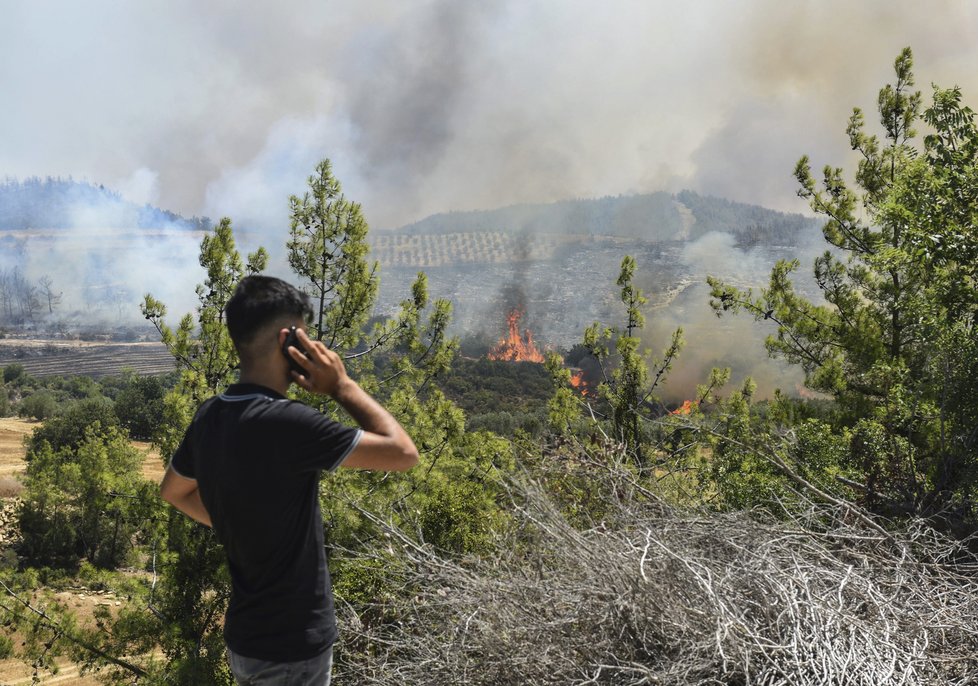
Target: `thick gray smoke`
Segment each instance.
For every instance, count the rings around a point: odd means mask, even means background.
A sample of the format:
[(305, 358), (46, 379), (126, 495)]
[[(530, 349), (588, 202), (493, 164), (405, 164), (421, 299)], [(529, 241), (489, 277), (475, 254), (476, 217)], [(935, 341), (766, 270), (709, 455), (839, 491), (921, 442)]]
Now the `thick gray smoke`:
[(844, 122), (853, 104), (872, 110), (876, 89), (890, 76), (892, 60), (905, 44), (915, 48), (919, 85), (959, 83), (972, 99), (977, 90), (978, 6), (956, 0), (787, 3), (778, 0), (684, 3), (658, 1), (457, 3), (448, 0), (265, 4), (218, 2), (129, 3), (10, 0), (0, 8), (0, 73), (6, 107), (0, 109), (0, 171), (14, 176), (71, 174), (101, 182), (133, 177), (142, 168), (157, 176), (159, 205), (186, 214), (231, 215), (241, 224), (279, 231), (286, 223), (286, 201), (321, 157), (329, 156), (350, 197), (363, 202), (374, 227), (396, 226), (438, 211), (684, 187), (780, 209), (799, 209), (789, 171), (800, 153), (811, 153), (816, 164), (845, 160)]
[[(9, 0), (0, 6), (0, 79), (5, 107), (0, 108), (0, 176), (70, 175), (110, 186), (137, 203), (147, 202), (187, 215), (229, 216), (251, 232), (243, 249), (262, 244), (272, 251), (281, 274), (289, 194), (301, 193), (317, 161), (329, 156), (349, 198), (360, 201), (373, 228), (392, 228), (437, 212), (684, 188), (779, 209), (803, 211), (790, 173), (799, 155), (810, 154), (816, 167), (852, 161), (843, 128), (853, 105), (862, 105), (872, 126), (876, 90), (892, 77), (892, 60), (906, 44), (915, 50), (918, 86), (961, 84), (970, 103), (978, 96), (978, 5), (957, 0), (788, 3), (778, 0), (678, 2), (625, 0), (461, 3), (452, 0), (266, 3), (155, 1), (136, 3)], [(196, 260), (198, 237), (164, 231), (82, 257), (69, 241), (51, 252), (30, 251), (26, 268), (34, 278), (53, 272), (58, 286), (83, 312), (96, 293), (122, 316), (121, 293), (131, 297), (127, 316), (139, 317), (135, 304), (146, 290), (164, 299), (176, 315), (192, 307), (193, 285), (203, 280)], [(714, 336), (712, 314), (689, 310), (686, 325), (691, 339)], [(684, 296), (703, 304), (693, 287)], [(0, 254), (0, 268), (17, 257)], [(692, 320), (705, 324), (694, 337)]]

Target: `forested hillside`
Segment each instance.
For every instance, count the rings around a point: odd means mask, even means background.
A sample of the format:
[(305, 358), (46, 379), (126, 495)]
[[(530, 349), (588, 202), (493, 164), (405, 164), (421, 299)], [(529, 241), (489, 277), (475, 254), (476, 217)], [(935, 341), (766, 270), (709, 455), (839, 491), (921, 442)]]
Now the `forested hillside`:
[(172, 212), (148, 205), (139, 206), (126, 200), (117, 193), (102, 186), (69, 178), (33, 177), (21, 181), (8, 179), (0, 183), (0, 230), (57, 229), (92, 227), (103, 228), (150, 228), (173, 227), (191, 230), (204, 230), (210, 227), (210, 219), (198, 217), (187, 219)]

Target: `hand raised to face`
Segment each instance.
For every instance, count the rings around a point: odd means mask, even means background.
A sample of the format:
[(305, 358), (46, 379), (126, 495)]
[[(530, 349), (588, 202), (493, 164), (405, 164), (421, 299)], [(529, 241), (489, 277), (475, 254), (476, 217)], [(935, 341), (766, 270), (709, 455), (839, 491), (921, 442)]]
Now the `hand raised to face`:
[[(349, 380), (341, 357), (321, 342), (310, 339), (304, 329), (296, 328), (296, 335), (299, 343), (305, 351), (305, 354), (295, 346), (290, 346), (286, 349), (290, 357), (304, 372), (300, 373), (294, 370), (290, 372), (293, 382), (310, 392), (335, 397)], [(289, 329), (283, 329), (287, 334)]]

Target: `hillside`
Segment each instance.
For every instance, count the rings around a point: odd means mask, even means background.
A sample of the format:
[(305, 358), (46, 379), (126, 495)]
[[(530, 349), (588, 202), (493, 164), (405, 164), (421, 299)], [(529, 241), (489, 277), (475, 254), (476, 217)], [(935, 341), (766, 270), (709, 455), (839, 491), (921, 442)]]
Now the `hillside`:
[(117, 193), (102, 186), (72, 179), (31, 177), (22, 181), (8, 179), (0, 183), (0, 230), (59, 229), (92, 227), (103, 228), (184, 228), (190, 230), (205, 230), (211, 225), (208, 218), (195, 217), (188, 219), (172, 212), (148, 205), (138, 205), (127, 200)]
[(741, 244), (758, 244), (796, 245), (807, 232), (818, 227), (818, 221), (798, 214), (788, 214), (753, 205), (683, 191), (675, 195), (662, 192), (638, 195), (569, 200), (547, 204), (526, 204), (481, 211), (439, 213), (403, 227), (391, 233), (398, 235), (435, 235), (495, 232), (507, 234), (570, 234), (635, 238), (647, 241), (694, 240), (713, 231), (735, 234)]
[[(815, 219), (685, 191), (675, 195), (665, 193), (572, 200), (549, 204), (521, 205), (491, 210), (436, 214), (392, 232), (374, 231), (370, 233), (371, 257), (381, 263), (380, 310), (393, 313), (419, 269), (426, 271), (433, 296), (451, 299), (455, 332), (493, 341), (505, 333), (506, 313), (518, 306), (527, 312), (524, 323), (544, 345), (567, 347), (579, 341), (582, 331), (594, 321), (614, 321), (621, 307), (614, 284), (623, 254), (633, 255), (639, 263), (638, 284), (650, 298), (649, 308), (659, 310), (656, 320), (673, 320), (712, 338), (720, 326), (706, 305), (708, 298), (700, 286), (711, 273), (747, 287), (762, 287), (777, 259), (799, 258), (809, 263), (813, 239), (820, 236), (820, 222)], [(810, 291), (807, 274), (797, 276), (799, 288)], [(737, 366), (756, 368), (755, 360)]]

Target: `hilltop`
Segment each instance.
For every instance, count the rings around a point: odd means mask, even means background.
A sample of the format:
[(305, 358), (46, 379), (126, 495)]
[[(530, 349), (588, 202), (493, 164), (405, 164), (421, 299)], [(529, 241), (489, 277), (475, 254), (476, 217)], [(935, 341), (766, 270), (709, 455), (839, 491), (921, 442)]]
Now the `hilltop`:
[(578, 234), (635, 238), (653, 242), (671, 240), (694, 240), (715, 231), (734, 234), (741, 245), (764, 244), (795, 245), (805, 233), (818, 226), (818, 220), (798, 214), (786, 213), (684, 190), (674, 195), (665, 192), (589, 199), (575, 199), (546, 204), (524, 204), (479, 211), (460, 211), (435, 214), (387, 233), (402, 235), (498, 232), (510, 234)]
[(136, 228), (181, 228), (189, 230), (205, 230), (210, 227), (210, 220), (205, 217), (186, 218), (176, 213), (146, 204), (139, 205), (123, 198), (120, 194), (99, 184), (56, 177), (31, 177), (22, 181), (7, 179), (0, 183), (0, 230), (61, 229), (93, 227), (129, 229)]

